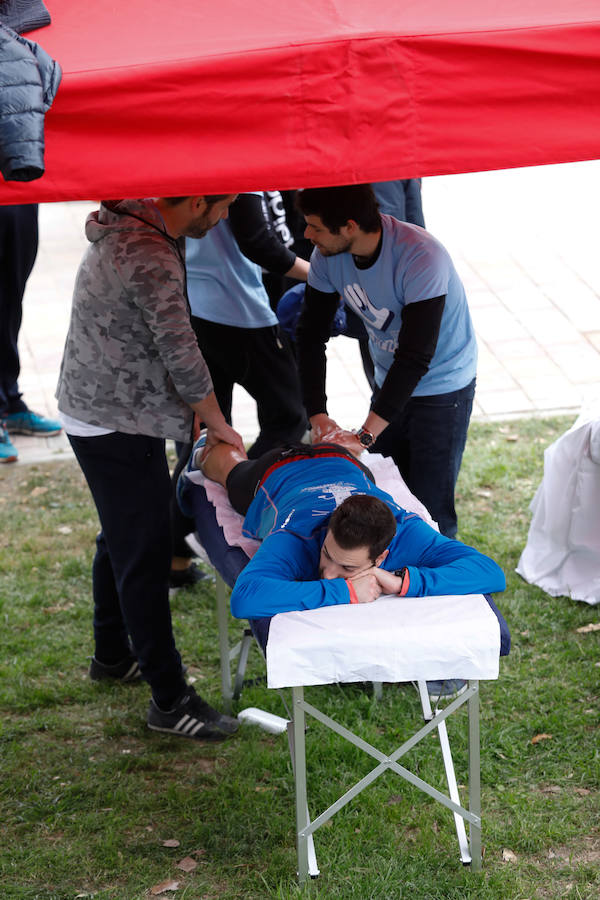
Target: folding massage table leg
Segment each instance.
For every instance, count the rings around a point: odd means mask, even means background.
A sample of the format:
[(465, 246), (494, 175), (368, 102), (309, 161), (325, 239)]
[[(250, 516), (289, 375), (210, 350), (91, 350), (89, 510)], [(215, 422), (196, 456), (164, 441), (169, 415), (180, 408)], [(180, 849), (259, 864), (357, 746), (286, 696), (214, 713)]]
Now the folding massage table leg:
[[(233, 700), (239, 699), (243, 690), (245, 673), (251, 645), (256, 641), (250, 628), (245, 628), (241, 640), (231, 648), (229, 643), (228, 624), (230, 618), (229, 601), (229, 587), (216, 569), (216, 605), (223, 705), (227, 712), (231, 712)], [(242, 711), (239, 715), (274, 733), (286, 731), (286, 725), (291, 719), (291, 714), (283, 692), (279, 690), (279, 694), (288, 716), (286, 720), (280, 716), (254, 708)], [(237, 658), (235, 674), (232, 681), (231, 662)], [(264, 653), (257, 641), (257, 648)]]
[[(243, 681), (250, 647), (254, 639), (249, 627), (245, 629), (241, 640), (234, 646), (230, 648), (228, 632), (228, 624), (230, 616), (229, 607), (229, 588), (217, 570), (216, 572), (216, 605), (222, 692), (223, 702), (226, 712), (231, 712), (232, 700), (240, 698), (243, 686)], [(236, 674), (232, 680), (231, 662), (237, 658)]]
[[(464, 693), (434, 715), (431, 710), (425, 682), (419, 683), (420, 694), (425, 691), (426, 701), (423, 705), (423, 712), (428, 721), (393, 753), (387, 756), (305, 701), (303, 687), (292, 687), (293, 709), (293, 721), (288, 728), (294, 736), (290, 746), (295, 781), (298, 876), (300, 883), (319, 875), (312, 843), (313, 833), (381, 774), (390, 769), (452, 811), (455, 817), (461, 860), (464, 864), (471, 864), (472, 871), (479, 871), (481, 864), (480, 775), (478, 682), (472, 680)], [(305, 712), (376, 759), (379, 764), (311, 822), (308, 809), (306, 771)], [(396, 761), (436, 728), (438, 730), (450, 796), (445, 795), (400, 765)], [(468, 704), (469, 751), (469, 810), (461, 807), (445, 722), (446, 718), (467, 702)], [(470, 854), (464, 824), (465, 820), (470, 824)]]
[(468, 700), (468, 725), (469, 729), (468, 738), (469, 770), (469, 809), (474, 818), (470, 825), (469, 831), (470, 835), (471, 865), (472, 871), (480, 871), (482, 866), (481, 820), (480, 751), (479, 696), (478, 682), (469, 680), (469, 687), (477, 688)]
[(298, 875), (300, 882), (305, 881), (306, 877), (317, 878), (320, 873), (317, 863), (312, 832), (305, 836), (305, 830), (310, 822), (310, 817), (307, 800), (305, 734), (306, 725), (303, 709), (294, 705), (294, 715), (287, 727), (289, 748), (295, 782), (296, 794), (296, 819), (297, 841)]
[[(461, 805), (445, 719), (438, 726), (438, 733), (450, 798), (458, 805)], [(478, 726), (479, 709), (477, 692), (468, 702), (469, 736), (469, 785), (470, 811), (475, 812), (473, 805), (474, 781), (476, 785), (476, 792), (479, 797), (479, 761), (477, 757), (477, 779), (472, 769), (471, 748), (472, 729), (471, 724), (472, 715), (476, 720), (477, 734), (472, 734), (477, 740), (477, 749), (479, 749)], [(464, 819), (457, 812), (453, 812), (461, 860), (464, 865), (472, 864), (475, 869), (467, 838)], [(426, 681), (417, 682), (425, 722), (431, 721), (433, 714), (429, 697)], [(479, 813), (480, 803), (477, 807)]]

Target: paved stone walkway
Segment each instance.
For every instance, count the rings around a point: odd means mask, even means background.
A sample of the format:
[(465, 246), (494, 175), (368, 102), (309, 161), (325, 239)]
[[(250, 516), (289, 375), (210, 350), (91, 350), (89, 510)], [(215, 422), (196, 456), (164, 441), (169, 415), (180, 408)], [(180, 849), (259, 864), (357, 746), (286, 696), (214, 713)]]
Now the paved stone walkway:
[[(600, 205), (600, 161), (586, 163), (429, 178), (423, 182), (423, 202), (428, 229), (447, 246), (465, 283), (479, 341), (480, 357), (474, 419), (487, 420), (568, 412), (575, 417), (583, 403), (600, 395), (600, 262), (597, 218)], [(20, 385), (29, 407), (47, 415), (56, 414), (54, 391), (67, 327), (75, 272), (86, 245), (83, 229), (86, 214), (96, 206), (92, 203), (44, 204), (40, 209), (40, 244), (37, 262), (27, 287), (20, 343), (22, 370)], [(355, 341), (337, 337), (329, 346), (328, 390), (331, 414), (345, 427), (360, 426), (368, 407), (369, 393)], [(64, 436), (47, 439), (16, 437), (20, 464), (64, 457), (71, 452)], [(257, 431), (254, 403), (241, 389), (235, 389), (234, 426), (250, 441)]]

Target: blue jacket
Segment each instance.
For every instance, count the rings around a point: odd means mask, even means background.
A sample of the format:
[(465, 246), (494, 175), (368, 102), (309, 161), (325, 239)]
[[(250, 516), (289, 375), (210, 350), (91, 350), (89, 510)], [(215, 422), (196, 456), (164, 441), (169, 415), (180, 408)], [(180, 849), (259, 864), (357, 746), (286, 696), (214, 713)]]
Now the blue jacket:
[(237, 618), (261, 618), (287, 611), (309, 609), (351, 602), (345, 579), (319, 580), (319, 559), (331, 512), (351, 493), (365, 493), (377, 496), (389, 505), (397, 520), (397, 530), (383, 565), (390, 572), (407, 566), (411, 580), (407, 596), (445, 595), (495, 592), (505, 590), (505, 576), (496, 563), (473, 548), (439, 534), (415, 514), (402, 509), (390, 496), (376, 487), (356, 464), (345, 458), (311, 458), (288, 463), (270, 474), (253, 499), (244, 522), (244, 533), (262, 541), (262, 545), (238, 577), (231, 598), (231, 612)]

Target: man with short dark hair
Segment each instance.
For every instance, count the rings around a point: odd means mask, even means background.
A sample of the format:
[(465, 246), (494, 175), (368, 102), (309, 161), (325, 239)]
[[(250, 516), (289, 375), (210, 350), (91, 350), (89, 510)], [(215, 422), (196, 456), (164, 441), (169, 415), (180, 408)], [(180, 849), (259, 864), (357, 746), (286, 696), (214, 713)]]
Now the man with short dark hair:
[(153, 692), (146, 723), (154, 730), (196, 739), (220, 740), (237, 730), (237, 722), (213, 709), (187, 684), (172, 630), (168, 591), (171, 556), (170, 502), (172, 491), (164, 444), (166, 437), (184, 442), (190, 439), (194, 412), (207, 424), (208, 446), (229, 441), (243, 457), (243, 440), (226, 422), (216, 400), (210, 376), (192, 330), (185, 290), (185, 265), (177, 239), (183, 236), (201, 237), (225, 216), (235, 194), (219, 198), (198, 196), (105, 202), (86, 219), (86, 235), (90, 243), (77, 273), (70, 322), (57, 391), (61, 421), (92, 494), (101, 524), (93, 567), (94, 627), (95, 648), (89, 673), (93, 680), (130, 681), (142, 675)]
[(457, 528), (454, 494), (474, 398), (477, 352), (475, 336), (462, 283), (445, 248), (424, 229), (379, 213), (377, 201), (370, 184), (299, 191), (298, 203), (306, 221), (306, 236), (314, 245), (305, 298), (304, 312), (298, 324), (296, 346), (305, 404), (316, 440), (337, 440), (345, 432), (327, 414), (325, 346), (340, 295), (362, 320), (370, 337), (369, 349), (375, 365), (376, 388), (369, 411), (355, 435), (355, 448), (372, 450), (393, 458), (409, 488), (427, 508), (446, 536), (455, 537)]

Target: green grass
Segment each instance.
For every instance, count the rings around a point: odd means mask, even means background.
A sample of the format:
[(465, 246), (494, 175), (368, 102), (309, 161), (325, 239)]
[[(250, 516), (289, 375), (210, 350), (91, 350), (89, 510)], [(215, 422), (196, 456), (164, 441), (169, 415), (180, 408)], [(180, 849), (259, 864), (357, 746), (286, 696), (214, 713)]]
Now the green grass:
[[(135, 900), (152, 896), (151, 887), (174, 878), (180, 889), (164, 896), (176, 898), (338, 898), (412, 900), (528, 900), (565, 897), (591, 900), (600, 896), (600, 826), (599, 633), (579, 634), (576, 628), (598, 619), (597, 609), (562, 598), (551, 598), (513, 573), (527, 536), (529, 502), (541, 478), (544, 448), (571, 424), (566, 418), (472, 426), (458, 489), (461, 539), (496, 557), (506, 572), (509, 588), (498, 601), (512, 631), (511, 657), (502, 661), (500, 680), (481, 684), (484, 870), (479, 876), (460, 866), (450, 813), (389, 772), (336, 815), (314, 838), (322, 877), (300, 889), (295, 880), (293, 781), (285, 736), (272, 736), (249, 726), (223, 745), (206, 746), (149, 732), (144, 723), (148, 694), (145, 685), (120, 686), (90, 683), (86, 674), (91, 645), (90, 569), (97, 521), (89, 496), (75, 463), (2, 467), (0, 483), (0, 898), (38, 900)], [(356, 685), (307, 689), (307, 699), (387, 752), (397, 747), (418, 720), (418, 699), (412, 687), (387, 685), (381, 703)], [(174, 625), (179, 646), (199, 691), (217, 705), (220, 700), (213, 585), (203, 585), (173, 599)], [(310, 809), (315, 816), (371, 766), (368, 757), (314, 722), (307, 735)], [(436, 737), (432, 736), (410, 752), (405, 765), (443, 789)], [(466, 716), (463, 711), (449, 727), (459, 782), (466, 778)], [(259, 684), (246, 689), (239, 707), (258, 706), (285, 714), (278, 696)], [(258, 679), (265, 669), (253, 651), (248, 675)], [(175, 865), (186, 855), (197, 861), (195, 871), (186, 874)], [(517, 861), (503, 862), (503, 850), (511, 850)], [(178, 848), (164, 847), (166, 839), (179, 840)], [(538, 733), (552, 736), (533, 744)]]

